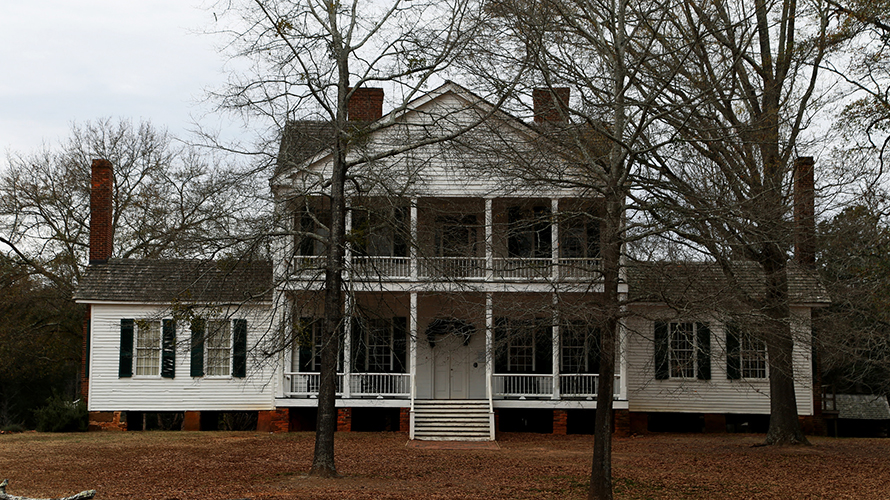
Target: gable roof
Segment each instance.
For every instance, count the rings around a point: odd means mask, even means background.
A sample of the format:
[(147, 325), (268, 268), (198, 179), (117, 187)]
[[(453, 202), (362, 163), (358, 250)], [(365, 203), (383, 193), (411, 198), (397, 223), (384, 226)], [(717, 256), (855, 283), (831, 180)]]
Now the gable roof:
[(879, 420), (890, 420), (890, 406), (886, 397), (882, 395), (868, 395), (836, 394), (836, 403), (839, 418), (846, 419)]
[[(655, 262), (651, 263), (635, 263), (627, 267), (629, 291), (629, 300), (633, 302), (664, 303), (682, 307), (699, 308), (732, 308), (738, 306), (741, 292), (756, 300), (763, 299), (765, 292), (765, 282), (762, 270), (755, 262), (735, 262), (733, 268), (738, 286), (734, 289), (717, 263), (701, 262)], [(789, 299), (792, 305), (826, 305), (832, 301), (815, 271), (808, 271), (789, 260), (788, 267)]]
[(264, 261), (245, 262), (173, 259), (157, 260), (123, 259), (110, 259), (107, 263), (90, 265), (83, 274), (73, 297), (77, 302), (130, 302), (152, 304), (179, 301), (206, 303), (238, 304), (250, 301), (271, 301), (272, 283), (272, 267), (270, 262)]

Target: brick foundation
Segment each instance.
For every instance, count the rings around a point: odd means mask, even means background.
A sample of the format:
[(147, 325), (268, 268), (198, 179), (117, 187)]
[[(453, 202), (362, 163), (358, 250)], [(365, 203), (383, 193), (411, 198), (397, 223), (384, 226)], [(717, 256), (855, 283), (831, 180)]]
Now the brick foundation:
[(641, 412), (629, 412), (629, 416), (630, 430), (631, 434), (644, 434), (648, 432), (648, 414)]
[(613, 434), (617, 437), (628, 437), (631, 433), (630, 412), (625, 409), (613, 410)]
[(404, 407), (400, 408), (399, 417), (399, 432), (410, 432), (410, 407)]
[(552, 433), (555, 435), (567, 435), (568, 412), (565, 410), (561, 410), (557, 409), (553, 411), (553, 428)]
[(342, 432), (351, 432), (352, 428), (352, 408), (337, 408), (337, 431)]
[(703, 415), (704, 419), (704, 433), (725, 433), (727, 428), (726, 416), (723, 414), (709, 414), (707, 413)]
[(201, 411), (185, 411), (182, 426), (182, 431), (201, 431)]
[(257, 432), (285, 433), (290, 431), (290, 411), (286, 408), (281, 408), (273, 410), (258, 411), (257, 426)]
[(127, 423), (125, 413), (120, 411), (109, 412), (96, 411), (89, 412), (88, 431), (127, 431)]

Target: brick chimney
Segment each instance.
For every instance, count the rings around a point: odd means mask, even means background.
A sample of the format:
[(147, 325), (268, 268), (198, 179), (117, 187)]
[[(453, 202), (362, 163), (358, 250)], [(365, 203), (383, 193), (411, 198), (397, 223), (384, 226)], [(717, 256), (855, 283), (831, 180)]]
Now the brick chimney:
[(793, 183), (794, 205), (794, 234), (795, 256), (798, 263), (804, 268), (815, 269), (816, 240), (815, 235), (815, 222), (814, 161), (813, 157), (799, 157), (794, 161)]
[(113, 239), (112, 210), (113, 175), (111, 162), (103, 159), (97, 159), (92, 161), (91, 174), (90, 223), (89, 264), (105, 264), (111, 256)]
[(556, 88), (537, 88), (533, 90), (533, 100), (534, 122), (538, 124), (549, 122), (566, 122), (568, 117), (565, 111), (568, 107), (568, 103), (570, 95), (570, 89), (566, 87), (558, 87)]
[(348, 121), (355, 121), (371, 122), (380, 119), (382, 115), (384, 92), (382, 88), (363, 88), (354, 89), (354, 91), (348, 103)]

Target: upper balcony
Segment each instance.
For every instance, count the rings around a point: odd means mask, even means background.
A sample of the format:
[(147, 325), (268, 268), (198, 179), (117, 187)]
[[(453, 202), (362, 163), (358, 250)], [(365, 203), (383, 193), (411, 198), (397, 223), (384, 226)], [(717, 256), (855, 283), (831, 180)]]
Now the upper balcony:
[[(596, 281), (601, 279), (600, 240), (601, 208), (588, 200), (531, 198), (417, 198), (410, 200), (367, 200), (351, 209), (347, 218), (346, 277), (358, 281), (396, 281), (419, 282), (481, 281), (519, 282)], [(294, 218), (295, 237), (291, 276), (298, 279), (309, 280), (323, 276), (326, 262), (326, 229), (325, 210), (317, 201), (311, 200), (303, 205)]]

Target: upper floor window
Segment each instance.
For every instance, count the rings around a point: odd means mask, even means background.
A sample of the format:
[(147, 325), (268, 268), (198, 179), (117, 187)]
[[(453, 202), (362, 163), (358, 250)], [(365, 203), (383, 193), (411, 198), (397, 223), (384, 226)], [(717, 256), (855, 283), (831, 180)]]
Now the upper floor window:
[(594, 259), (600, 257), (600, 225), (598, 220), (590, 214), (583, 213), (572, 215), (564, 219), (560, 226), (560, 258), (579, 258)]
[(356, 250), (359, 254), (371, 256), (382, 256), (407, 257), (409, 253), (408, 245), (410, 230), (410, 218), (408, 206), (391, 206), (378, 209), (367, 209), (357, 208), (353, 209), (352, 232)]
[(679, 378), (696, 378), (704, 380), (710, 379), (710, 329), (708, 323), (678, 322), (666, 323), (657, 321), (654, 326), (655, 354), (655, 363), (656, 379)]
[(294, 221), (296, 254), (302, 256), (317, 256), (325, 254), (326, 242), (329, 235), (328, 229), (329, 225), (329, 213), (313, 206), (303, 205), (295, 212)]
[(435, 238), (436, 257), (472, 257), (477, 255), (478, 237), (478, 224), (476, 215), (457, 215), (438, 217)]
[(510, 257), (529, 258), (552, 258), (551, 249), (552, 245), (551, 236), (551, 217), (550, 208), (546, 206), (534, 206), (529, 208), (519, 207), (508, 207), (508, 253)]

